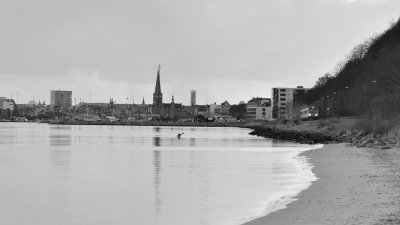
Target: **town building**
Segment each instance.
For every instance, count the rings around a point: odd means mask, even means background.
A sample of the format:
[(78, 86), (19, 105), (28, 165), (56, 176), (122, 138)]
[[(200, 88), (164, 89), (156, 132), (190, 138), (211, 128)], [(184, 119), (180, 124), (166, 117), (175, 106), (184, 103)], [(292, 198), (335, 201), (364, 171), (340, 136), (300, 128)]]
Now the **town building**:
[(191, 90), (191, 96), (190, 94), (191, 98), (191, 105), (193, 108), (196, 104), (196, 90)]
[(183, 108), (181, 103), (175, 103), (174, 98), (174, 96), (172, 96), (172, 98), (171, 103), (164, 103), (163, 106), (164, 111), (163, 114), (164, 117), (176, 117), (181, 115), (182, 109)]
[(272, 89), (273, 103), (273, 119), (294, 119), (299, 117), (299, 112), (298, 108), (302, 105), (301, 100), (302, 96), (310, 89), (304, 88), (301, 85), (296, 88), (282, 88), (278, 87)]
[(201, 115), (205, 116), (210, 114), (210, 105), (206, 104), (208, 105), (197, 105), (195, 108), (195, 115)]
[(210, 115), (220, 115), (221, 113), (221, 105), (219, 105), (215, 103), (214, 104), (210, 104), (209, 107), (209, 111)]
[(247, 110), (246, 117), (247, 119), (256, 120), (272, 120), (272, 106), (271, 99), (269, 98), (264, 98), (256, 97), (258, 98), (253, 98), (247, 102)]
[(53, 90), (51, 90), (50, 93), (50, 105), (53, 107), (57, 107), (67, 110), (65, 109), (69, 109), (72, 105), (72, 91)]
[(7, 110), (14, 111), (15, 109), (16, 104), (15, 103), (13, 99), (1, 99), (0, 101), (0, 105), (2, 110)]
[(8, 99), (4, 97), (0, 97), (0, 118), (3, 118), (10, 119), (14, 113), (14, 112), (16, 109), (16, 105), (13, 99)]

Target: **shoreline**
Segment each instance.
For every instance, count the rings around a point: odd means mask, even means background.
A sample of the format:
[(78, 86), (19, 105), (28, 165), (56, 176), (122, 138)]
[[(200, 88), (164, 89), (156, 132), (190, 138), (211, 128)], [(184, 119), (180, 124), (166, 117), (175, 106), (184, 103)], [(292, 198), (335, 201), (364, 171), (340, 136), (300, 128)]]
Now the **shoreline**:
[(285, 208), (275, 211), (264, 216), (243, 224), (244, 225), (266, 225), (270, 224), (277, 225), (302, 224), (306, 225), (333, 224), (400, 224), (400, 207), (398, 203), (400, 199), (400, 187), (399, 183), (400, 177), (400, 152), (395, 149), (382, 150), (378, 149), (349, 147), (343, 144), (327, 144), (322, 148), (309, 150), (298, 154), (307, 158), (308, 163), (313, 166), (312, 171), (318, 179), (312, 182), (311, 186), (298, 194), (293, 202), (289, 203)]
[(109, 122), (105, 122), (101, 121), (99, 122), (95, 121), (79, 122), (73, 122), (53, 121), (0, 121), (0, 123), (42, 123), (52, 125), (59, 125), (74, 126), (79, 125), (86, 126), (94, 126), (98, 125), (107, 126), (158, 126), (162, 127), (166, 126), (179, 127), (232, 127), (247, 128), (254, 129), (239, 123), (225, 122), (227, 123), (196, 123), (192, 122), (188, 123), (166, 122)]

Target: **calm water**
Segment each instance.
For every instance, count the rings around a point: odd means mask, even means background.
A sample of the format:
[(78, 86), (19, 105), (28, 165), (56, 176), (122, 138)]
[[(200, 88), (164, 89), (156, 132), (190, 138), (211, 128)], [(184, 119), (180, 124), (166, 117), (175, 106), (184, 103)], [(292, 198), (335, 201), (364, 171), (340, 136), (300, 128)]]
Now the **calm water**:
[[(96, 126), (67, 126), (29, 123), (0, 123), (0, 224), (15, 225), (27, 224), (32, 225), (110, 225), (163, 224), (180, 225), (210, 225), (240, 224), (254, 218), (283, 207), (299, 192), (308, 187), (315, 177), (305, 159), (295, 155), (311, 146), (276, 142), (266, 139), (247, 135), (251, 130), (236, 128), (203, 128)], [(183, 139), (176, 139), (177, 132), (184, 132)]]

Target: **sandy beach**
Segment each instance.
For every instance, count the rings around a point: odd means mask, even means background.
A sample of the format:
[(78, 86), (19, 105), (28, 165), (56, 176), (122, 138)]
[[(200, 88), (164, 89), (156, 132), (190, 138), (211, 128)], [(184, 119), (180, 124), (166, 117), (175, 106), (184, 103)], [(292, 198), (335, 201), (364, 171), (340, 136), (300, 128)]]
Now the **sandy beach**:
[(391, 149), (387, 150), (347, 147), (346, 144), (330, 144), (321, 149), (311, 150), (303, 153), (314, 166), (313, 171), (319, 179), (311, 184), (310, 188), (300, 193), (296, 201), (289, 204), (286, 208), (246, 223), (245, 225), (265, 225), (269, 224), (278, 225), (282, 225), (299, 224), (303, 225), (356, 224), (400, 224), (400, 153), (399, 149)]

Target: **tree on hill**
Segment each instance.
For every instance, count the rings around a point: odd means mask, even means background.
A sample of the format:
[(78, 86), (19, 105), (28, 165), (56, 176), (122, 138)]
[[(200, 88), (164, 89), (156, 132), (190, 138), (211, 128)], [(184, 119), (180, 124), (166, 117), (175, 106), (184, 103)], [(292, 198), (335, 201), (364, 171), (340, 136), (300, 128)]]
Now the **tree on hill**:
[(318, 104), (320, 111), (320, 115), (331, 116), (357, 115), (360, 116), (365, 114), (372, 117), (376, 116), (396, 118), (400, 118), (400, 101), (396, 101), (396, 96), (400, 96), (400, 19), (393, 24), (382, 35), (375, 35), (364, 42), (355, 47), (344, 62), (340, 64), (334, 76), (325, 75), (318, 79), (315, 86), (308, 92), (303, 101), (309, 104)]

